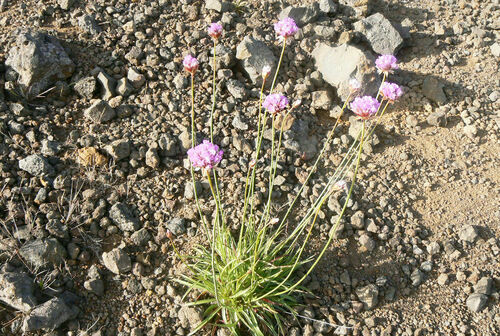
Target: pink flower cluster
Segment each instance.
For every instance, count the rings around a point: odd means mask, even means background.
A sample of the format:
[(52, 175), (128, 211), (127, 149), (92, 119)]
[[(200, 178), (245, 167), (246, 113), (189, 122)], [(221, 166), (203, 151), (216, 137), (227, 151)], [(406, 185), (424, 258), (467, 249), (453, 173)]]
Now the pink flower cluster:
[(274, 28), (276, 33), (280, 36), (286, 39), (287, 38), (296, 34), (299, 28), (298, 27), (296, 23), (292, 18), (288, 17), (287, 17), (274, 24)]
[(278, 113), (285, 109), (288, 106), (289, 102), (287, 98), (283, 95), (278, 93), (276, 94), (271, 94), (267, 96), (262, 105), (265, 108), (273, 115)]
[(351, 110), (362, 119), (367, 119), (376, 114), (380, 106), (380, 102), (376, 99), (370, 96), (359, 97), (355, 98), (351, 105)]
[(383, 98), (393, 102), (400, 98), (403, 94), (403, 92), (400, 86), (394, 83), (387, 82), (383, 82), (380, 88), (380, 92)]
[(187, 154), (192, 165), (197, 168), (201, 168), (206, 170), (211, 169), (217, 165), (222, 159), (223, 151), (216, 145), (205, 139), (202, 143), (188, 150)]
[(217, 39), (222, 35), (223, 28), (221, 24), (219, 23), (213, 23), (209, 26), (208, 31), (208, 33), (212, 38)]
[(397, 60), (395, 56), (391, 55), (382, 55), (377, 58), (375, 62), (376, 66), (379, 70), (379, 71), (387, 74), (393, 70), (398, 69)]
[(191, 55), (186, 55), (183, 61), (183, 65), (186, 71), (190, 72), (192, 75), (198, 69), (199, 65), (199, 63), (197, 59)]

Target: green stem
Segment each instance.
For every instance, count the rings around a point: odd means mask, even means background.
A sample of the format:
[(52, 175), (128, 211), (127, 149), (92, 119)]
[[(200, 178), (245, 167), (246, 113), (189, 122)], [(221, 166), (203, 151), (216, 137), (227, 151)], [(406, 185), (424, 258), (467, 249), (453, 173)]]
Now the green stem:
[(273, 92), (278, 75), (282, 62), (286, 46), (286, 37), (283, 42), (282, 50), (281, 51), (280, 58), (278, 64), (273, 80), (270, 91), (270, 93), (274, 93)]
[[(385, 82), (387, 74), (384, 72), (383, 74), (383, 78), (381, 84), (381, 85)], [(380, 93), (380, 88), (379, 88), (376, 98), (378, 100)]]
[(192, 147), (196, 147), (196, 143), (195, 118), (195, 104), (194, 85), (194, 74), (192, 71), (191, 76), (191, 119), (192, 139)]
[(332, 241), (341, 219), (347, 207), (347, 205), (350, 199), (357, 175), (360, 164), (361, 158), (365, 137), (364, 137), (366, 121), (363, 121), (360, 144), (355, 168), (351, 185), (342, 209), (335, 224), (330, 232), (333, 234), (329, 234), (329, 239), (311, 267), (309, 269), (304, 276), (293, 285), (286, 290), (274, 295), (281, 295), (291, 291), (301, 284), (307, 277), (312, 271), (318, 263), (330, 245)]
[(215, 112), (216, 102), (216, 53), (217, 39), (214, 39), (213, 56), (213, 89), (212, 102), (212, 106), (210, 114), (210, 140), (213, 144), (213, 116)]
[(211, 248), (211, 255), (212, 271), (212, 275), (214, 290), (215, 299), (220, 307), (220, 303), (218, 298), (217, 281), (215, 271), (215, 246), (216, 232), (216, 227), (220, 226), (217, 224), (219, 219), (219, 207), (216, 194), (212, 183), (209, 169), (208, 171), (207, 169), (206, 174), (212, 194), (216, 201), (216, 217), (214, 222), (212, 226), (212, 236), (214, 241)]

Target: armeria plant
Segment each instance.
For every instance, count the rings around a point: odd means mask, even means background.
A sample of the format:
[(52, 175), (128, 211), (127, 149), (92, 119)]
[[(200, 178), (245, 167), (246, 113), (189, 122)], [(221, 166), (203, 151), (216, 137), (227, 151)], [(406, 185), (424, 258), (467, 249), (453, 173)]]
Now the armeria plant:
[[(283, 334), (284, 315), (297, 315), (300, 293), (307, 291), (303, 284), (331, 244), (352, 193), (360, 163), (364, 144), (373, 132), (389, 105), (400, 97), (403, 92), (397, 84), (386, 82), (386, 78), (392, 70), (397, 68), (395, 56), (389, 55), (380, 56), (375, 64), (383, 75), (382, 84), (376, 98), (369, 96), (357, 97), (361, 85), (354, 79), (350, 81), (351, 92), (342, 107), (342, 113), (348, 106), (362, 121), (361, 130), (339, 165), (329, 178), (320, 194), (290, 232), (285, 232), (289, 218), (302, 192), (316, 170), (332, 139), (340, 118), (338, 117), (308, 175), (286, 210), (277, 214), (273, 213), (273, 193), (279, 157), (282, 149), (283, 121), (300, 104), (300, 100), (290, 105), (288, 98), (274, 90), (286, 47), (298, 29), (293, 19), (286, 18), (273, 25), (282, 46), (281, 55), (267, 95), (265, 93), (271, 72), (271, 66), (263, 67), (258, 113), (256, 147), (247, 172), (240, 218), (228, 218), (225, 214), (218, 182), (216, 167), (223, 157), (223, 151), (214, 143), (214, 113), (216, 106), (216, 44), (222, 33), (222, 26), (216, 22), (209, 26), (208, 33), (214, 40), (213, 75), (213, 97), (209, 120), (210, 138), (197, 145), (195, 127), (194, 81), (199, 62), (191, 55), (186, 56), (183, 63), (185, 70), (191, 74), (191, 113), (192, 147), (188, 152), (191, 168), (192, 184), (196, 183), (197, 171), (201, 171), (202, 178), (207, 180), (215, 203), (215, 210), (210, 222), (202, 213), (196, 188), (193, 188), (203, 230), (208, 243), (197, 247), (194, 255), (180, 256), (187, 265), (190, 272), (177, 280), (189, 288), (185, 297), (193, 290), (196, 300), (187, 305), (204, 307), (204, 319), (190, 334), (195, 333), (207, 326), (227, 328), (234, 336), (246, 329), (253, 335), (274, 335)], [(304, 257), (304, 251), (317, 222), (320, 210), (332, 193), (340, 190), (346, 194), (343, 205), (327, 241), (316, 256)], [(256, 204), (256, 168), (264, 162), (268, 162), (267, 199), (261, 204)], [(269, 127), (271, 132), (271, 148), (267, 158), (261, 158), (264, 134)], [(229, 223), (239, 223), (239, 232), (232, 233)], [(299, 277), (297, 270), (302, 267), (303, 271)], [(350, 183), (345, 182), (350, 173)]]

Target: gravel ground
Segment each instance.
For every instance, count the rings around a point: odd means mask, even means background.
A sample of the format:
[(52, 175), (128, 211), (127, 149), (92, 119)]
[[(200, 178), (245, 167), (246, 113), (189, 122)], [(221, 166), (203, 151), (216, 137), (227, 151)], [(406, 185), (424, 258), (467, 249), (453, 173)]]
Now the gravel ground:
[[(233, 3), (216, 0), (87, 0), (0, 0), (0, 335), (187, 335), (196, 325), (200, 312), (181, 306), (184, 289), (172, 280), (186, 270), (167, 242), (167, 229), (175, 234), (175, 242), (184, 254), (202, 241), (185, 152), (190, 146), (189, 81), (180, 64), (187, 53), (195, 54), (202, 64), (196, 78), (197, 132), (208, 135), (208, 114), (211, 104), (211, 38), (205, 33), (208, 23), (221, 21), (225, 31), (218, 48), (217, 84), (219, 95), (216, 116), (215, 140), (226, 153), (218, 169), (228, 218), (238, 218), (246, 168), (250, 162), (256, 128), (258, 94), (249, 62), (238, 59), (238, 44), (249, 35), (266, 45), (249, 49), (254, 57), (279, 57), (280, 48), (271, 25), (282, 15), (295, 16), (302, 27), (286, 52), (277, 89), (303, 102), (289, 120), (284, 153), (280, 159), (276, 205), (284, 204), (293, 197), (323, 144), (341, 102), (343, 84), (333, 83), (330, 76), (342, 76), (347, 61), (359, 56), (368, 62), (381, 51), (397, 54), (400, 68), (389, 77), (404, 88), (405, 96), (391, 107), (365, 151), (360, 176), (338, 237), (306, 284), (313, 294), (303, 297), (302, 317), (287, 326), (289, 335), (500, 335), (500, 194), (500, 79), (498, 72), (500, 53), (500, 3), (496, 0), (422, 0), (256, 1)], [(351, 144), (357, 123), (347, 113), (299, 208), (307, 208)], [(308, 253), (316, 254), (327, 237), (341, 197), (334, 194), (320, 213), (320, 222)], [(342, 53), (322, 68), (314, 50), (324, 45)], [(197, 184), (205, 216), (213, 214), (207, 183)], [(266, 184), (258, 185), (258, 197), (263, 198)], [(270, 142), (264, 142), (264, 150), (270, 150)]]

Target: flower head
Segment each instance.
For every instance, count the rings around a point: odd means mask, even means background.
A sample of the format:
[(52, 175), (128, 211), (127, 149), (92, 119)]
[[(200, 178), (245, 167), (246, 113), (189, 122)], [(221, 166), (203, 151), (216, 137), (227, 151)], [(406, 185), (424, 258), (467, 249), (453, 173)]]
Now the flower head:
[(271, 66), (267, 65), (265, 65), (262, 69), (262, 76), (263, 78), (267, 78), (270, 74), (271, 72), (271, 68), (272, 70)]
[(199, 63), (197, 59), (191, 55), (186, 55), (183, 61), (183, 65), (186, 71), (191, 72), (189, 73), (194, 74), (198, 68), (199, 67)]
[(360, 90), (361, 86), (360, 82), (356, 79), (355, 78), (351, 78), (349, 81), (349, 88), (352, 93), (356, 92)]
[(351, 110), (362, 119), (367, 119), (376, 114), (380, 106), (380, 102), (376, 99), (370, 96), (359, 97), (355, 98), (351, 105)]
[(391, 55), (382, 55), (377, 58), (375, 62), (376, 66), (379, 70), (379, 71), (387, 74), (393, 70), (398, 69), (397, 60), (395, 56)]
[(398, 100), (403, 94), (403, 92), (400, 86), (394, 83), (387, 82), (383, 82), (380, 88), (380, 92), (383, 98), (384, 98), (392, 102)]
[(296, 23), (292, 18), (288, 17), (287, 17), (274, 24), (274, 28), (277, 34), (283, 38), (287, 38), (294, 35), (298, 30), (299, 29)]
[(278, 93), (276, 94), (271, 94), (267, 96), (262, 105), (265, 108), (272, 114), (276, 114), (283, 110), (288, 106), (289, 102), (287, 98), (283, 95)]
[(190, 161), (193, 167), (200, 168), (208, 170), (216, 166), (222, 159), (223, 151), (216, 145), (205, 139), (202, 143), (188, 150), (187, 154)]
[(208, 33), (212, 38), (217, 39), (222, 35), (223, 28), (221, 24), (219, 23), (213, 23), (209, 26), (208, 31)]

